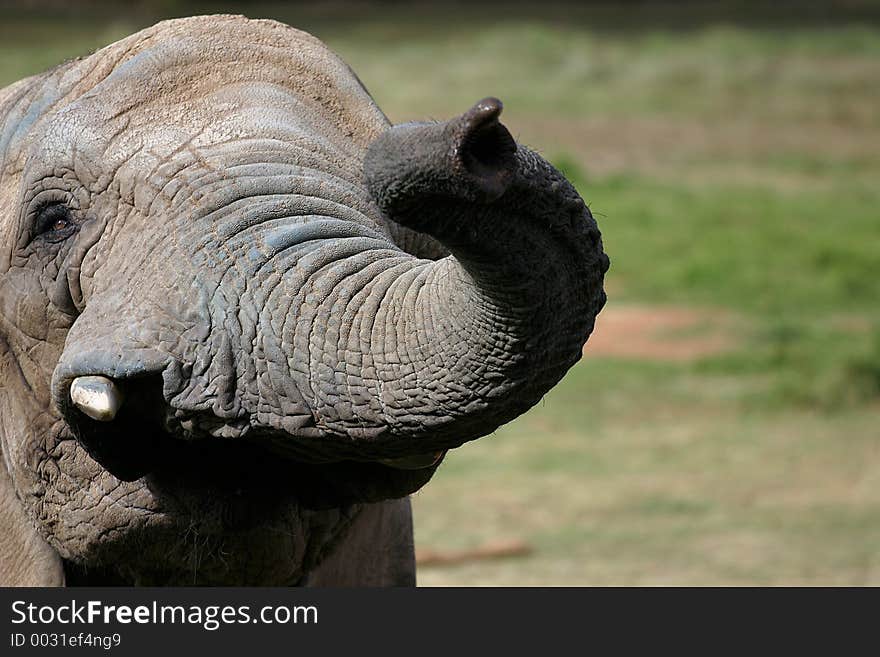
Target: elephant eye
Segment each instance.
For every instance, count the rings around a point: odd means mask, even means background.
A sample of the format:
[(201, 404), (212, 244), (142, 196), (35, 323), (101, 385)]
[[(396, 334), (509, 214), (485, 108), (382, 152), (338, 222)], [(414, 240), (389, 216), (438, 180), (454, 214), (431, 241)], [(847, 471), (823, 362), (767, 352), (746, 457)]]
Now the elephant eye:
[(36, 215), (33, 233), (35, 237), (42, 237), (51, 241), (61, 241), (74, 232), (76, 225), (72, 212), (67, 206), (61, 203), (50, 203), (39, 209)]

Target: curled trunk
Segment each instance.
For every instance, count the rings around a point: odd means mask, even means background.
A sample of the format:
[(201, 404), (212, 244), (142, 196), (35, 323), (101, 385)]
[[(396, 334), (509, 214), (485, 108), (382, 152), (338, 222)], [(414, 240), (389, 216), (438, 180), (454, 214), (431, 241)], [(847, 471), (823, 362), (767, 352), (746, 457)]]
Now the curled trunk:
[[(300, 436), (324, 439), (330, 434), (346, 440), (337, 443), (353, 457), (447, 448), (486, 434), (530, 408), (576, 362), (605, 298), (601, 282), (608, 265), (595, 222), (585, 204), (568, 182), (536, 153), (517, 145), (499, 119), (501, 102), (487, 98), (461, 117), (441, 124), (406, 124), (390, 129), (370, 146), (365, 161), (366, 184), (382, 211), (392, 222), (435, 239), (452, 254), (437, 260), (419, 259), (377, 248), (352, 253), (293, 294), (297, 317), (282, 328), (280, 346), (296, 388), (311, 402), (316, 425), (296, 428)], [(281, 371), (270, 381), (287, 385)]]
[[(181, 205), (202, 197), (195, 218), (174, 205), (164, 209), (179, 225), (147, 250), (129, 250), (118, 240), (104, 269), (117, 272), (116, 280), (96, 278), (88, 291), (89, 305), (72, 328), (53, 385), (55, 399), (88, 449), (104, 463), (136, 464), (114, 470), (129, 479), (149, 470), (148, 459), (127, 452), (160, 453), (153, 443), (134, 447), (113, 437), (128, 415), (134, 425), (164, 407), (163, 430), (181, 438), (259, 436), (281, 451), (311, 462), (376, 461), (408, 468), (435, 464), (438, 453), (490, 432), (533, 406), (576, 362), (605, 298), (601, 282), (609, 264), (590, 210), (563, 176), (534, 152), (517, 144), (499, 121), (501, 102), (486, 98), (462, 116), (444, 123), (398, 125), (377, 136), (362, 157), (363, 175), (338, 167), (341, 151), (312, 152), (310, 161), (256, 141), (252, 151), (230, 155), (225, 144), (193, 164), (208, 163), (208, 173), (185, 162), (176, 164), (171, 199)], [(87, 420), (104, 410), (72, 412), (71, 387), (76, 378), (95, 374), (116, 381), (127, 401), (113, 424)], [(126, 289), (103, 293), (119, 280), (128, 280)]]

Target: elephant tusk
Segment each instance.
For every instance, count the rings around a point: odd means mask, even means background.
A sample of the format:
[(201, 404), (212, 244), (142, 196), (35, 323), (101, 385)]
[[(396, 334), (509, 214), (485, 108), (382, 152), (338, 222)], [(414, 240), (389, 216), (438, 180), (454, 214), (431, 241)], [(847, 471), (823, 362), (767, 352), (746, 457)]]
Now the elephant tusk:
[(108, 422), (114, 419), (123, 402), (123, 395), (117, 386), (112, 380), (102, 376), (83, 376), (75, 379), (70, 388), (70, 399), (79, 410), (92, 419), (103, 422)]
[(434, 466), (442, 459), (447, 450), (442, 451), (420, 454), (412, 456), (386, 459), (380, 459), (379, 462), (386, 466), (398, 469), (413, 470), (426, 468)]

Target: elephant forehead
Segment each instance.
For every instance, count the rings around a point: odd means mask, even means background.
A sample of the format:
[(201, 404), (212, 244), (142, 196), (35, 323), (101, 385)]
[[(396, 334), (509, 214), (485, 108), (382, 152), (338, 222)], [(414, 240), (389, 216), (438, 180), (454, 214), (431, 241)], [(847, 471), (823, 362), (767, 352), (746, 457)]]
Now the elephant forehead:
[(87, 166), (104, 171), (113, 170), (126, 163), (143, 160), (142, 165), (165, 161), (180, 151), (201, 152), (207, 159), (210, 147), (235, 142), (239, 153), (249, 150), (249, 140), (275, 140), (277, 149), (282, 144), (298, 145), (312, 151), (336, 154), (334, 159), (358, 157), (363, 151), (343, 133), (317, 115), (289, 90), (272, 83), (247, 81), (230, 84), (173, 102), (163, 97), (145, 98), (127, 109), (119, 110), (106, 103), (103, 95), (89, 94), (57, 110), (46, 126), (40, 139), (32, 143), (32, 159), (57, 164), (69, 162), (71, 167)]
[[(308, 34), (273, 21), (252, 21), (241, 17), (213, 16), (165, 21), (111, 45), (72, 65), (64, 72), (52, 103), (35, 105), (51, 113), (41, 136), (34, 140), (42, 154), (51, 160), (64, 155), (70, 144), (102, 146), (140, 127), (147, 128), (137, 137), (127, 135), (140, 148), (155, 148), (157, 152), (196, 140), (215, 142), (233, 139), (282, 125), (300, 134), (311, 134), (362, 149), (390, 125), (348, 66), (317, 39)], [(269, 135), (284, 139), (286, 134)]]
[[(333, 126), (354, 140), (366, 143), (387, 126), (387, 121), (349, 67), (317, 39), (306, 33), (273, 21), (250, 21), (244, 17), (193, 17), (164, 22), (98, 52), (92, 57), (115, 60), (112, 70), (86, 93), (100, 98), (105, 116), (120, 115), (139, 105), (184, 105), (199, 97), (211, 95), (226, 87), (243, 88), (241, 84), (257, 81), (284, 89), (301, 102), (300, 112), (319, 116), (321, 125)], [(86, 59), (85, 68), (92, 67)]]

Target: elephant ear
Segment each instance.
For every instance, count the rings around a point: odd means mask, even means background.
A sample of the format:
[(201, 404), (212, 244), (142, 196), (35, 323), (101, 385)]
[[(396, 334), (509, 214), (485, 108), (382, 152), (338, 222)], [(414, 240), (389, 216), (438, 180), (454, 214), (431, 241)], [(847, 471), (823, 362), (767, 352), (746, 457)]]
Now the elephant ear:
[(0, 586), (64, 586), (63, 564), (59, 556), (38, 533), (27, 516), (14, 490), (11, 478), (3, 465), (0, 469)]
[[(0, 446), (0, 586), (63, 586), (65, 581), (62, 559), (41, 536), (30, 519), (17, 495)], [(43, 74), (22, 80), (0, 90), (0, 172), (15, 172), (22, 155), (21, 150), (24, 138), (38, 120), (58, 99), (62, 93), (57, 81), (70, 64), (66, 64)], [(14, 175), (12, 179), (2, 178), (3, 186), (0, 186), (0, 227), (13, 214), (3, 212), (4, 191), (17, 188)], [(4, 386), (8, 384), (7, 370), (3, 367), (7, 349), (0, 338), (0, 402), (4, 401)], [(10, 409), (5, 405), (0, 403), (0, 415)]]

